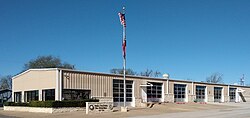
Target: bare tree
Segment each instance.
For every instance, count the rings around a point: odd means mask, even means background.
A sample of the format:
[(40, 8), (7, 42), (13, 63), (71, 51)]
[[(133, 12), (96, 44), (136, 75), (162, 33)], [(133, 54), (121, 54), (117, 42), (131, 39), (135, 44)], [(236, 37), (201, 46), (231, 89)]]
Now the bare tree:
[(222, 79), (223, 74), (216, 72), (218, 73), (214, 73), (210, 76), (206, 78), (206, 82), (213, 83), (222, 83), (223, 81), (223, 77)]
[(10, 75), (6, 76), (4, 76), (0, 78), (0, 90), (5, 89), (12, 89), (12, 76)]
[(142, 76), (150, 77), (153, 76), (153, 70), (146, 69), (145, 71), (140, 73), (141, 77)]
[(161, 72), (157, 71), (154, 72), (154, 77), (159, 77), (161, 74)]
[[(162, 73), (158, 71), (154, 71), (150, 69), (146, 69), (145, 71), (138, 73), (131, 69), (126, 69), (126, 75), (136, 75), (140, 76), (153, 77), (159, 77), (161, 74)], [(113, 68), (115, 69), (111, 69), (110, 72), (110, 73), (117, 74), (123, 74), (123, 69), (117, 68)]]
[(161, 74), (162, 73), (158, 71), (154, 71), (150, 69), (146, 69), (145, 71), (140, 73), (141, 76), (152, 77), (159, 77)]
[[(123, 72), (124, 74), (123, 69), (113, 68), (115, 69), (112, 69), (111, 68), (110, 73), (117, 74), (123, 74)], [(136, 72), (131, 69), (126, 69), (126, 72), (125, 70), (126, 75), (136, 75)]]

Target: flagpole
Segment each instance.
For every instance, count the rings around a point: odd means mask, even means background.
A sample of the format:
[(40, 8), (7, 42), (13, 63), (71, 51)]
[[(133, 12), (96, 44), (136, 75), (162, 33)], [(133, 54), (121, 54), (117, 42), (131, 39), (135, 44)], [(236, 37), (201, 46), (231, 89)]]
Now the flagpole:
[[(123, 75), (124, 83), (123, 81), (124, 85), (124, 109), (126, 106), (126, 55), (123, 55)], [(127, 27), (123, 26), (123, 40), (126, 40), (126, 28)], [(125, 14), (125, 8), (123, 5), (123, 14)]]

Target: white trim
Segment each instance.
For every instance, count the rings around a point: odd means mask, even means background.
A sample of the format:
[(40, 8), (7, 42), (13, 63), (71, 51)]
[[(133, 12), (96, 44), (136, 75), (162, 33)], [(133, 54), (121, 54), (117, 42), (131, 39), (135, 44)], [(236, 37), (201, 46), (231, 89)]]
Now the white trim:
[(59, 80), (58, 73), (59, 75), (59, 70), (56, 70), (56, 76), (55, 80), (56, 82), (55, 95), (55, 100), (59, 100)]
[(38, 92), (39, 97), (38, 95), (38, 101), (42, 101), (43, 99), (42, 89), (39, 89)]
[(205, 101), (203, 102), (208, 102), (208, 88), (209, 87), (205, 86)]
[(236, 88), (236, 93), (235, 97), (236, 97), (235, 101), (238, 102), (240, 102), (241, 99), (240, 98), (239, 91), (238, 93), (239, 88)]
[(16, 92), (12, 91), (12, 95), (11, 99), (12, 101), (10, 102), (15, 102), (15, 97), (16, 97), (14, 93)]
[(194, 83), (192, 81), (192, 90), (191, 94), (194, 95)]
[(165, 83), (166, 82), (163, 83), (161, 89), (162, 87), (162, 97), (161, 102), (164, 102), (165, 100), (165, 90), (164, 92), (165, 88), (165, 85), (166, 87)]
[(244, 90), (240, 88), (239, 88), (237, 92), (244, 92), (246, 90)]
[(224, 102), (225, 100), (224, 90), (225, 90), (223, 86), (222, 89), (221, 93), (222, 91), (221, 96), (222, 94), (221, 98), (221, 102)]
[(133, 89), (135, 89), (134, 85), (135, 87), (135, 82), (133, 80), (132, 91), (132, 101), (131, 106), (134, 107), (135, 107), (136, 103), (135, 102), (135, 96), (134, 93), (135, 95), (135, 90)]
[(141, 93), (142, 101), (143, 103), (147, 103), (147, 97), (146, 88), (144, 87), (139, 88), (141, 89)]
[(145, 84), (147, 85), (140, 85), (140, 87), (144, 87), (153, 86), (153, 84), (148, 84), (150, 85)]
[(230, 102), (230, 85), (228, 85), (228, 100), (226, 101)]
[(236, 93), (235, 97), (236, 97), (235, 101), (237, 102), (241, 102), (241, 98), (239, 94), (239, 89), (241, 88), (237, 88), (236, 91), (235, 95)]
[(167, 79), (167, 89), (166, 93), (169, 94), (169, 79)]
[(59, 77), (59, 100), (62, 101), (62, 70), (58, 70), (60, 71), (59, 74), (60, 74)]
[(25, 91), (21, 91), (21, 102), (25, 102), (25, 97), (28, 97), (25, 95)]
[(185, 84), (186, 85), (185, 90), (185, 97), (184, 102), (188, 102), (189, 98), (189, 95), (188, 86), (189, 85)]

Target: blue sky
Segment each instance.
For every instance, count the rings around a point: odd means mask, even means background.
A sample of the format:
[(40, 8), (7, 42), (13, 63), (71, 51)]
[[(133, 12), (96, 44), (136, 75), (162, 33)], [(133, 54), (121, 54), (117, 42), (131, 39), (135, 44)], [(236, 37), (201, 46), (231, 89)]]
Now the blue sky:
[(215, 72), (219, 72), (223, 74), (224, 83), (233, 83), (238, 82), (243, 73), (246, 75), (246, 83), (250, 83), (248, 77), (250, 74), (250, 16), (250, 0), (125, 0), (39, 0), (0, 0), (0, 75), (14, 75), (23, 70), (24, 63), (39, 56), (46, 55), (53, 55), (62, 59), (62, 60), (75, 65), (78, 70), (94, 71), (99, 72), (108, 72), (113, 68), (122, 68), (121, 36), (122, 32), (121, 27), (117, 13), (121, 10), (122, 4), (126, 4), (127, 36), (127, 67), (139, 72), (148, 69), (158, 70), (163, 73), (169, 73), (172, 78), (199, 81), (204, 81), (206, 77)]

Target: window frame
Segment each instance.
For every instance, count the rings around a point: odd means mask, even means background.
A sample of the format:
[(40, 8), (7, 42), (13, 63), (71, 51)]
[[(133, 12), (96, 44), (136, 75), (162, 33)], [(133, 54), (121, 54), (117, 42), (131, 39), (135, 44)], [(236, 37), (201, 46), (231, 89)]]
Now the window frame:
[(206, 86), (204, 86), (196, 85), (196, 98), (197, 102), (204, 102), (206, 97)]
[(39, 90), (32, 90), (30, 91), (24, 91), (25, 97), (25, 102), (38, 101), (39, 99)]
[(63, 89), (62, 92), (62, 96), (63, 100), (77, 100), (90, 99), (91, 97), (91, 90), (85, 89)]
[(184, 84), (174, 84), (174, 102), (184, 102), (186, 98), (186, 86), (188, 85)]
[[(124, 81), (120, 79), (113, 79), (113, 102), (124, 102)], [(132, 102), (133, 100), (133, 85), (134, 81), (132, 80), (126, 80), (126, 102)]]
[(43, 90), (42, 91), (42, 101), (55, 100), (55, 89), (45, 89)]

